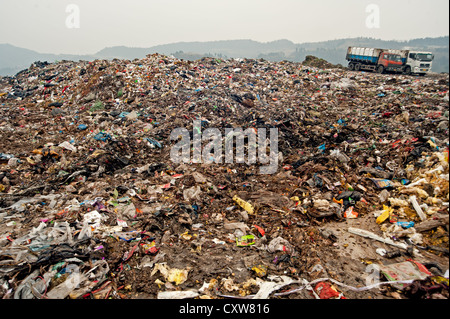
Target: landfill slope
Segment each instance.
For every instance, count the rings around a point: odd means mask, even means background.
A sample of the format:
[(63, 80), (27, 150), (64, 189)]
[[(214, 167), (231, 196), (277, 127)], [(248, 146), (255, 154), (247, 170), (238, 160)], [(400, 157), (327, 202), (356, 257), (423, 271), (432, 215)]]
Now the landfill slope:
[[(448, 298), (448, 231), (449, 174), (448, 161), (449, 75), (445, 74), (418, 77), (402, 75), (352, 72), (310, 56), (305, 64), (247, 59), (224, 60), (209, 58), (190, 62), (156, 54), (137, 60), (62, 61), (52, 64), (37, 62), (13, 77), (0, 77), (0, 298), (29, 299), (241, 298), (326, 299), (334, 298), (365, 299)], [(262, 163), (175, 163), (170, 153), (178, 141), (170, 139), (173, 130), (184, 127), (193, 138), (198, 120), (202, 130), (217, 128), (222, 134), (221, 144), (226, 145), (225, 129), (278, 129), (278, 165), (275, 174), (261, 174)], [(399, 286), (391, 282), (402, 279), (410, 282)], [(193, 151), (199, 146), (191, 143), (188, 148)], [(403, 267), (415, 268), (402, 274)]]

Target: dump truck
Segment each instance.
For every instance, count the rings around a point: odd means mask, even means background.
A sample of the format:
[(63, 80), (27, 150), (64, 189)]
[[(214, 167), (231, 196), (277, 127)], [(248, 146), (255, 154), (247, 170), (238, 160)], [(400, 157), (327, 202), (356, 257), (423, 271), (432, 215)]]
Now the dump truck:
[(431, 52), (427, 52), (407, 50), (402, 50), (356, 47), (349, 47), (347, 53), (346, 59), (349, 63), (348, 67), (350, 70), (361, 71), (369, 71), (381, 73), (390, 72), (407, 74), (408, 75), (414, 74), (425, 75), (431, 71), (434, 56)]

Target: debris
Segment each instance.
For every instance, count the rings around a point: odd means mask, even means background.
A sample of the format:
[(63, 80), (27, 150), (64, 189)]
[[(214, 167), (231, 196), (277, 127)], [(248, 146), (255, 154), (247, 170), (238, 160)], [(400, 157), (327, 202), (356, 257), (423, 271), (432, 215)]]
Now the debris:
[[(400, 263), (388, 265), (379, 265), (381, 272), (391, 281), (395, 281), (418, 280), (416, 279), (422, 280), (432, 275), (425, 266), (415, 261), (411, 260)], [(400, 284), (396, 285), (392, 285), (398, 289), (404, 288), (404, 284)]]
[(393, 213), (394, 209), (383, 205), (383, 213), (376, 219), (377, 224), (380, 224), (387, 220), (390, 216)]
[(236, 245), (239, 247), (245, 247), (250, 246), (255, 244), (255, 239), (254, 235), (245, 235), (247, 236), (242, 236), (238, 238), (236, 238)]
[(198, 292), (194, 291), (166, 291), (162, 292), (158, 292), (157, 299), (193, 299), (199, 296), (200, 295)]
[(346, 218), (353, 219), (357, 218), (359, 214), (355, 211), (354, 212), (354, 208), (351, 206), (345, 211), (344, 216)]
[(267, 267), (263, 265), (257, 265), (250, 269), (255, 272), (258, 277), (262, 278), (266, 276), (267, 276)]
[(236, 196), (235, 197), (234, 195), (233, 200), (250, 214), (254, 214), (254, 210), (253, 206), (249, 203), (243, 200)]
[(372, 239), (391, 245), (395, 247), (402, 248), (402, 249), (407, 250), (408, 248), (407, 244), (397, 243), (390, 239), (383, 238), (375, 234), (365, 230), (354, 228), (349, 228), (348, 231), (349, 232), (363, 237)]
[(346, 299), (343, 295), (343, 294), (338, 291), (335, 287), (326, 282), (320, 282), (315, 286), (314, 291), (317, 295), (318, 295), (319, 299)]
[(267, 278), (271, 281), (262, 282), (264, 283), (260, 284), (260, 288), (256, 295), (252, 298), (255, 299), (267, 299), (270, 295), (272, 293), (288, 285), (295, 283), (300, 283), (300, 281), (292, 279), (292, 278), (285, 276), (270, 276)]
[(411, 195), (409, 199), (415, 210), (419, 216), (422, 221), (426, 221), (427, 219), (427, 217), (420, 206), (419, 205), (417, 201), (417, 199), (415, 195), (412, 196)]
[[(19, 298), (125, 299), (140, 296), (151, 299), (212, 298), (233, 294), (232, 298), (306, 298), (389, 298), (376, 287), (393, 285), (390, 281), (356, 288), (348, 284), (362, 281), (361, 257), (366, 264), (408, 257), (422, 264), (433, 261), (443, 269), (448, 256), (448, 73), (422, 77), (353, 72), (309, 56), (304, 63), (270, 62), (260, 59), (229, 59), (205, 58), (191, 62), (153, 53), (137, 60), (62, 61), (55, 63), (37, 63), (13, 77), (0, 77), (1, 150), (0, 164), (0, 299)], [(430, 285), (416, 282), (417, 291), (425, 291)], [(277, 151), (269, 130), (277, 131)], [(261, 174), (268, 163), (274, 169), (271, 174)], [(256, 150), (257, 161), (252, 163), (251, 151)], [(207, 139), (207, 133), (215, 132), (213, 141)], [(368, 237), (374, 245), (363, 245)], [(248, 132), (258, 132), (256, 140)], [(174, 161), (177, 148), (181, 155)], [(415, 279), (404, 280), (410, 285)]]
[(188, 278), (188, 274), (190, 270), (191, 269), (184, 269), (186, 270), (181, 269), (171, 268), (164, 264), (159, 263), (155, 265), (153, 270), (150, 276), (154, 276), (156, 273), (160, 272), (165, 279), (167, 281), (175, 283), (178, 286), (185, 282)]

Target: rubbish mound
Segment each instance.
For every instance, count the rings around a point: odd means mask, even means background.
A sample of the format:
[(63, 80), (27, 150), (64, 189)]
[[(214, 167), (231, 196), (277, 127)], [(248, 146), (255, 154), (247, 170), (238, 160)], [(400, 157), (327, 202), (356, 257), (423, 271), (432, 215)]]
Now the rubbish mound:
[[(113, 299), (154, 298), (167, 299), (266, 298), (319, 299), (448, 298), (449, 108), (448, 74), (431, 77), (393, 76), (343, 70), (311, 57), (304, 64), (246, 59), (221, 60), (211, 57), (192, 62), (155, 54), (139, 60), (62, 61), (52, 64), (38, 62), (13, 77), (0, 77), (0, 297), (4, 299)], [(218, 129), (223, 145), (227, 145), (226, 129), (278, 129), (277, 171), (273, 174), (261, 174), (262, 163), (195, 162), (175, 163), (171, 152), (177, 142), (170, 137), (177, 128), (185, 128), (191, 140), (199, 130)], [(191, 143), (186, 144), (193, 153), (206, 145)]]
[(302, 65), (307, 66), (309, 66), (322, 69), (327, 69), (344, 68), (341, 64), (335, 65), (322, 58), (319, 58), (311, 55), (307, 55), (302, 63)]

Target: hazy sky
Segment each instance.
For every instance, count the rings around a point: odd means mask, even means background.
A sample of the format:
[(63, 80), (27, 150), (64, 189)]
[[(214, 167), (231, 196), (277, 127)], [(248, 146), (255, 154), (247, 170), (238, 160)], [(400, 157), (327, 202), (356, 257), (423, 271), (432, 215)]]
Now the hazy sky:
[[(449, 0), (443, 0), (180, 0), (6, 0), (0, 0), (0, 43), (7, 43), (45, 53), (93, 54), (104, 48), (119, 45), (138, 47), (145, 47), (176, 42), (248, 39), (264, 42), (287, 39), (296, 43), (313, 42), (358, 36), (379, 38), (385, 40), (406, 40), (414, 38), (443, 36), (449, 34)], [(74, 4), (79, 11), (73, 9), (69, 4)]]

